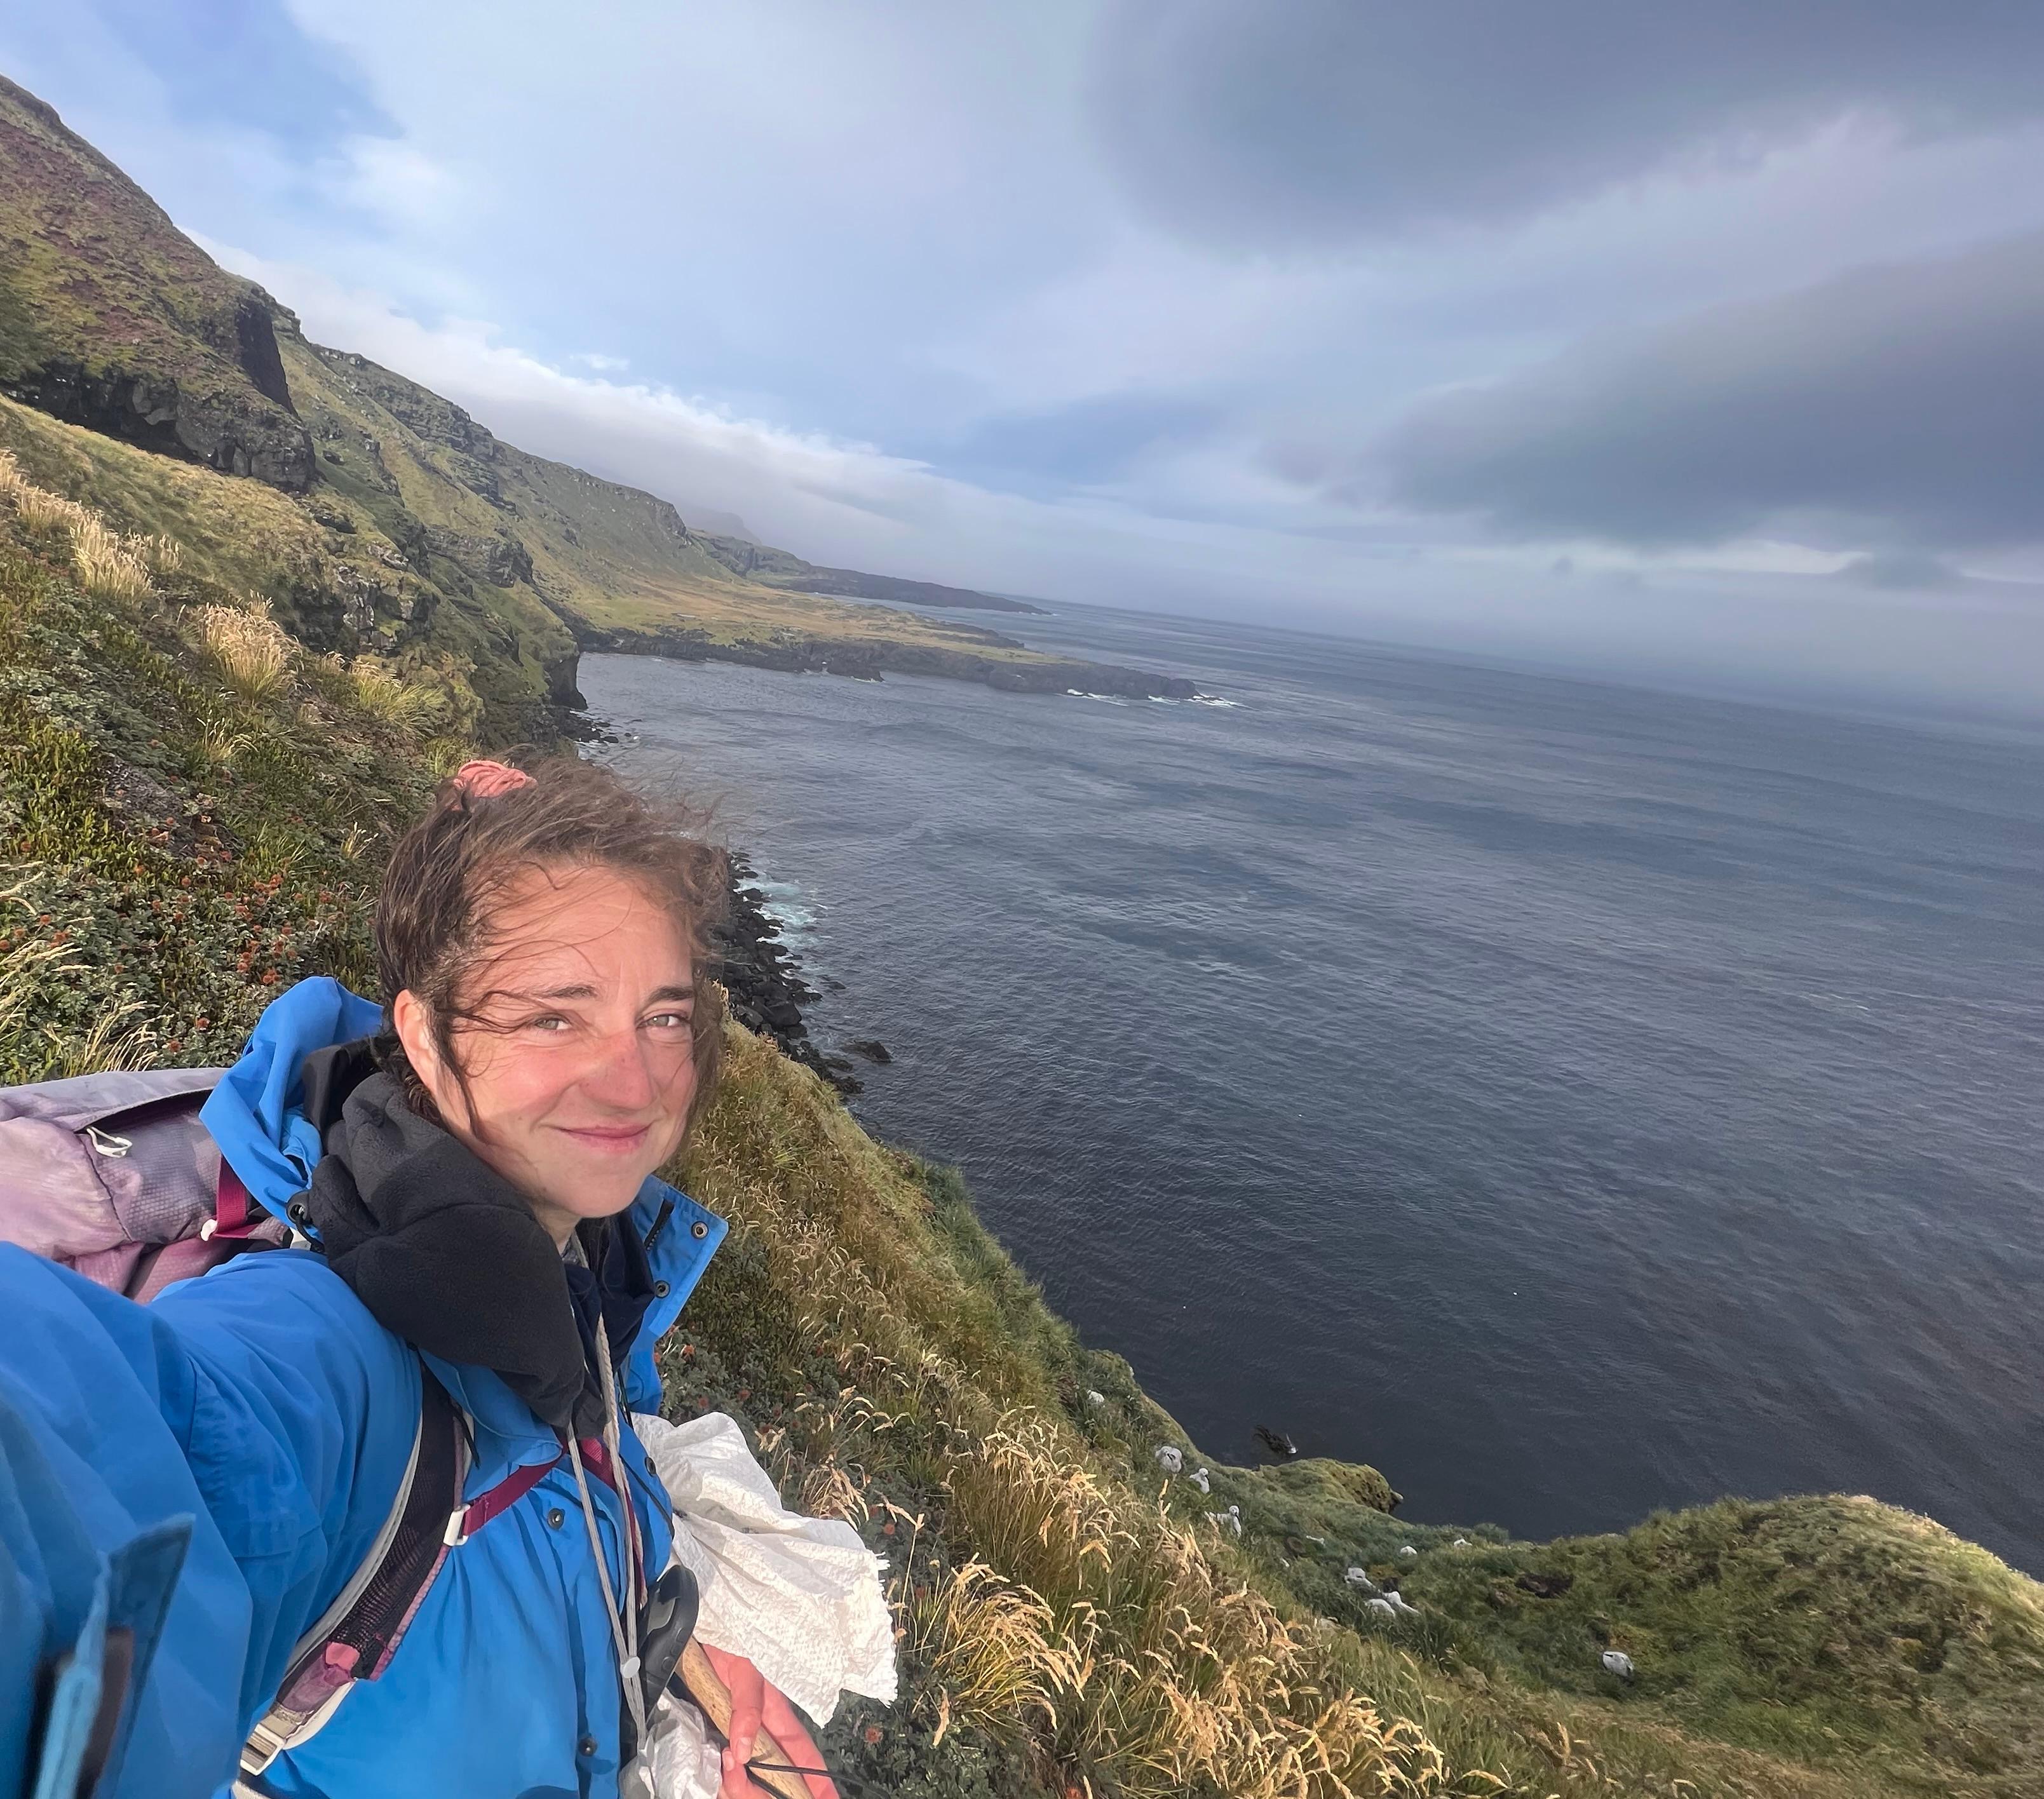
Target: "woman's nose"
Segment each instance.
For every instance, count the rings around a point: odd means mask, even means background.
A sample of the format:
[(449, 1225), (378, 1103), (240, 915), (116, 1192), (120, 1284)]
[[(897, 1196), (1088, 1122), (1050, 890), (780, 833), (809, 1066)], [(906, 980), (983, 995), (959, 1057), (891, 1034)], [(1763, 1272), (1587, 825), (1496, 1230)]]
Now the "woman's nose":
[(601, 1065), (595, 1071), (592, 1084), (604, 1102), (622, 1109), (642, 1110), (652, 1103), (658, 1096), (659, 1087), (647, 1061), (647, 1047), (636, 1030), (609, 1039)]

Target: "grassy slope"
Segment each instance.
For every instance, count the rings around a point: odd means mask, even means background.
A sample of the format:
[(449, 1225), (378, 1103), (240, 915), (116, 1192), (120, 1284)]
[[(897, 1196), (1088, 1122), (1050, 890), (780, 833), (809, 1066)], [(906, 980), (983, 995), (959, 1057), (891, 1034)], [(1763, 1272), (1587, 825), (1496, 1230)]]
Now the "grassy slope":
[[(734, 1028), (730, 1076), (681, 1174), (736, 1229), (664, 1353), (677, 1412), (717, 1403), (742, 1417), (793, 1502), (851, 1517), (888, 1556), (909, 1680), (899, 1708), (851, 1707), (828, 1738), (845, 1766), (902, 1794), (1409, 1793), (1764, 1795), (2023, 1795), (2044, 1793), (2038, 1769), (2040, 1589), (1934, 1525), (1863, 1500), (1819, 1499), (1699, 1508), (1615, 1536), (1539, 1545), (1391, 1519), (1381, 1476), (1324, 1462), (1264, 1471), (1213, 1466), (1210, 1496), (1161, 1472), (1154, 1449), (1186, 1440), (1118, 1359), (1086, 1350), (985, 1234), (955, 1177), (875, 1144), (815, 1078)], [(101, 1063), (224, 1060), (276, 988), (309, 972), (367, 982), (364, 928), (382, 847), (475, 723), (448, 687), (378, 681), (297, 646), (188, 573), (159, 575), (154, 592), (83, 593), (72, 568), (76, 531), (0, 499), (0, 1080), (33, 1078)], [(1340, 1576), (1351, 1562), (1401, 1577), (1422, 1617), (1392, 1629), (1370, 1617)], [(1628, 1688), (1597, 1671), (1602, 1644), (1627, 1647), (1641, 1670)], [(1520, 1573), (1573, 1577), (1566, 1594), (1542, 1600), (1516, 1584)], [(1246, 1525), (1239, 1544), (1204, 1517), (1233, 1504)], [(183, 501), (203, 520), (210, 477), (194, 470)], [(288, 547), (298, 510), (275, 496), (275, 527)], [(114, 485), (126, 463), (111, 446), (96, 478)], [(94, 452), (58, 432), (47, 454)]]
[(256, 412), (275, 405), (257, 390), (235, 355), (234, 319), (251, 285), (221, 270), (112, 164), (63, 128), (54, 113), (2, 76), (0, 82), (0, 381), (53, 359), (72, 360), (94, 374), (116, 367), (156, 371), (205, 393), (230, 395)]

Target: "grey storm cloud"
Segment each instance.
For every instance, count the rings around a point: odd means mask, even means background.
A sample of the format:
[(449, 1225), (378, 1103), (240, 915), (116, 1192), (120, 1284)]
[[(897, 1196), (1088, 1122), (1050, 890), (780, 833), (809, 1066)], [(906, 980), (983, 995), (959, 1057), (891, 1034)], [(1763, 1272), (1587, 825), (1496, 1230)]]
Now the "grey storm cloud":
[(2044, 6), (2027, 0), (1680, 0), (1659, 5), (1637, 0), (1295, 0), (1270, 7), (1229, 0), (1128, 0), (1103, 26), (1093, 86), (1093, 113), (1114, 168), (1147, 213), (1189, 237), (1240, 249), (1297, 247), (1436, 221), (1495, 221), (1539, 211), (1693, 155), (1736, 159), (1852, 113), (1876, 113), (1915, 136), (1972, 132), (2044, 113)]
[[(1839, 547), (1931, 550), (2044, 542), (2044, 233), (1944, 259), (1868, 267), (1765, 302), (1718, 307), (1654, 333), (1583, 347), (1533, 370), (1485, 387), (1447, 391), (1424, 402), (1354, 464), (1320, 470), (1321, 485), (1348, 500), (1474, 516), (1500, 535), (1531, 539), (1590, 536), (1646, 546), (1712, 543), (1769, 530)], [(1313, 473), (1295, 450), (1288, 464), (1295, 478)]]

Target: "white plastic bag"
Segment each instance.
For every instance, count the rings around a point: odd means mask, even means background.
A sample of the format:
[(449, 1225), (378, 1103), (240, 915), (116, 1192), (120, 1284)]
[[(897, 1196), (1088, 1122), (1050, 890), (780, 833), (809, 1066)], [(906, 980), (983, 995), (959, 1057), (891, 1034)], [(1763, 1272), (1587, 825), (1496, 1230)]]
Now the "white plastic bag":
[(669, 1693), (663, 1695), (648, 1722), (647, 1740), (639, 1755), (620, 1779), (620, 1799), (717, 1799), (721, 1781), (721, 1755), (695, 1705)]
[(736, 1422), (722, 1414), (712, 1414), (678, 1425), (650, 1415), (634, 1415), (635, 1427), (675, 1507), (674, 1555), (696, 1577), (702, 1600), (696, 1635), (705, 1644), (745, 1657), (818, 1725), (828, 1722), (843, 1690), (890, 1702), (897, 1694), (893, 1624), (881, 1588), (882, 1563), (844, 1521), (806, 1517), (786, 1510), (770, 1478), (752, 1456)]

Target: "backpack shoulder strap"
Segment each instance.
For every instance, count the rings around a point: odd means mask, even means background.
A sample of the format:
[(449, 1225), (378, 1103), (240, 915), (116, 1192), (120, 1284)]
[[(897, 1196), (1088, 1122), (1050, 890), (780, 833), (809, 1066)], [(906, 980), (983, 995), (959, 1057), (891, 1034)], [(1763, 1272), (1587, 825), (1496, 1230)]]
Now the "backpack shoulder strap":
[(464, 1512), (461, 1496), (470, 1459), (465, 1419), (445, 1388), (421, 1360), (421, 1406), (412, 1452), (390, 1513), (363, 1561), (330, 1606), (296, 1644), (275, 1699), (251, 1732), (239, 1759), (244, 1776), (259, 1776), (282, 1751), (308, 1740), (325, 1724), (355, 1682), (382, 1675), (455, 1540)]

